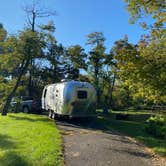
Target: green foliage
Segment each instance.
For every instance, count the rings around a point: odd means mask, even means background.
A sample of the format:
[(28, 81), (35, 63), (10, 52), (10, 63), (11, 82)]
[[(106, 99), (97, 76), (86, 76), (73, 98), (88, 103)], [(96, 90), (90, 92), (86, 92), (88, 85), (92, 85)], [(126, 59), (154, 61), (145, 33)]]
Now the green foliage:
[(127, 4), (127, 8), (131, 15), (130, 22), (132, 22), (132, 23), (139, 19), (147, 16), (148, 15), (149, 15), (155, 20), (154, 27), (158, 28), (164, 26), (164, 22), (166, 22), (166, 12), (165, 14), (166, 5), (165, 0), (148, 0), (144, 1), (140, 0), (124, 0)]
[[(127, 61), (124, 67), (126, 71), (125, 75), (129, 75), (132, 77), (125, 82), (133, 92), (133, 96), (135, 99), (141, 96), (149, 102), (160, 104), (165, 104), (166, 98), (165, 93), (166, 95), (166, 84), (165, 86), (166, 78), (166, 72), (165, 68), (166, 60), (165, 56), (166, 54), (166, 37), (165, 35), (166, 31), (165, 27), (166, 17), (166, 11), (165, 13), (166, 5), (165, 0), (152, 0), (154, 1), (149, 0), (145, 1), (136, 0), (130, 1), (132, 0), (125, 0), (126, 4), (127, 4), (127, 8), (131, 15), (131, 22), (135, 22), (139, 19), (142, 20), (148, 16), (152, 17), (154, 21), (153, 25), (148, 26), (146, 22), (141, 23), (144, 29), (150, 29), (150, 35), (143, 36), (138, 44), (137, 53), (137, 57), (131, 56), (135, 58), (129, 61), (129, 54), (127, 59), (126, 57), (125, 61)], [(128, 48), (127, 51), (128, 53)]]
[[(142, 23), (143, 28), (146, 29), (150, 28), (149, 34), (141, 37), (140, 41), (135, 45), (128, 42), (128, 38), (126, 35), (124, 39), (116, 41), (114, 46), (110, 49), (110, 53), (106, 53), (106, 49), (104, 45), (105, 38), (102, 32), (93, 32), (88, 35), (86, 44), (90, 45), (90, 49), (88, 53), (80, 45), (76, 45), (66, 48), (61, 44), (58, 44), (54, 36), (55, 26), (53, 22), (37, 26), (36, 18), (47, 17), (53, 14), (52, 12), (41, 12), (37, 3), (35, 3), (31, 6), (27, 6), (24, 10), (28, 16), (30, 28), (25, 29), (21, 31), (15, 36), (8, 36), (7, 33), (2, 24), (0, 24), (0, 56), (0, 83), (0, 102), (4, 102), (6, 97), (14, 86), (23, 66), (25, 66), (25, 60), (29, 60), (27, 67), (23, 73), (18, 86), (17, 95), (27, 93), (27, 86), (29, 91), (33, 92), (33, 96), (40, 97), (43, 87), (47, 84), (55, 82), (58, 82), (65, 77), (72, 79), (79, 79), (83, 81), (90, 81), (96, 88), (98, 99), (98, 104), (102, 106), (114, 106), (114, 108), (122, 108), (130, 106), (150, 103), (153, 104), (160, 104), (164, 105), (166, 100), (166, 72), (165, 68), (166, 60), (166, 35), (165, 37), (166, 30), (164, 29), (166, 18), (165, 10), (166, 6), (163, 0), (146, 1), (134, 0), (125, 0), (128, 10), (131, 15), (131, 21), (134, 22), (147, 16), (151, 16), (154, 20), (154, 24), (150, 26), (145, 22)], [(83, 71), (83, 73), (78, 72)]]
[[(5, 40), (7, 35), (7, 31), (4, 29), (3, 24), (0, 23), (0, 43), (3, 42), (5, 41), (3, 40)], [(1, 44), (0, 46), (1, 48)]]
[(130, 93), (131, 93), (128, 88), (129, 87), (124, 87), (122, 83), (121, 85), (116, 85), (113, 93), (113, 98), (112, 109), (121, 110), (122, 110), (131, 106), (132, 104), (132, 98)]
[(93, 81), (92, 83), (94, 86), (96, 90), (97, 94), (97, 101), (99, 107), (100, 102), (100, 98), (101, 92), (99, 83), (100, 81), (101, 76), (102, 78), (102, 73), (106, 58), (105, 48), (104, 43), (105, 39), (103, 33), (101, 32), (93, 32), (87, 36), (87, 44), (88, 44), (93, 48), (89, 51), (88, 58), (88, 72), (91, 73)]
[(105, 52), (104, 42), (105, 40), (103, 33), (99, 32), (94, 32), (90, 34), (87, 37), (87, 44), (88, 44), (93, 47), (92, 48), (91, 51), (89, 51), (88, 59), (89, 71), (93, 73), (95, 87), (98, 87), (100, 71), (102, 71), (103, 63), (104, 65), (105, 55), (106, 55)]
[(146, 126), (145, 127), (146, 131), (156, 137), (164, 139), (162, 138), (165, 138), (166, 140), (166, 118), (164, 116), (158, 115), (159, 116), (155, 115), (157, 116), (153, 116), (149, 118), (146, 122)]
[(93, 45), (94, 47), (98, 45), (103, 45), (105, 40), (105, 39), (102, 32), (92, 32), (94, 33), (90, 33), (87, 37), (88, 39), (87, 40), (87, 44)]
[(141, 98), (148, 101), (148, 102), (152, 101), (154, 103), (161, 104), (165, 102), (166, 100), (166, 95), (165, 97), (166, 91), (165, 84), (166, 80), (166, 76), (165, 65), (166, 61), (165, 56), (166, 50), (165, 43), (166, 39), (164, 36), (160, 39), (156, 40), (157, 39), (146, 40), (146, 47), (144, 44), (144, 46), (140, 44), (137, 46), (127, 42), (129, 41), (124, 39), (116, 42), (114, 48), (114, 52), (116, 60), (117, 58), (118, 75), (121, 81), (125, 83), (123, 84), (128, 87), (135, 101), (136, 100), (140, 98)]
[(70, 58), (70, 62), (71, 61), (74, 68), (81, 69), (86, 69), (87, 67), (86, 63), (86, 59), (87, 55), (85, 53), (83, 48), (79, 45), (74, 45), (76, 46), (72, 46), (67, 49), (68, 54)]

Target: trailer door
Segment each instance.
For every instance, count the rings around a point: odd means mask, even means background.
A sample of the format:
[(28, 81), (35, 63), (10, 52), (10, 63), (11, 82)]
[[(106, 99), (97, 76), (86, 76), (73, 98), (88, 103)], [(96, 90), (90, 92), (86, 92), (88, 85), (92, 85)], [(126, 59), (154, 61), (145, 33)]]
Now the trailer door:
[(45, 99), (46, 101), (47, 88), (44, 88), (42, 96), (42, 109), (46, 109), (44, 110), (48, 109), (46, 107), (46, 103)]

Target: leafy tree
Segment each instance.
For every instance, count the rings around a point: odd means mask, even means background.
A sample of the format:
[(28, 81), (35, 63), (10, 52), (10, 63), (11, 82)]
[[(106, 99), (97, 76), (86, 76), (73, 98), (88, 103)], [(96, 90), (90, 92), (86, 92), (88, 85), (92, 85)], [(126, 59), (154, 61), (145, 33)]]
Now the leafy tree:
[(12, 98), (14, 95), (17, 89), (20, 84), (21, 79), (22, 77), (26, 72), (30, 63), (30, 60), (35, 56), (41, 54), (41, 49), (42, 47), (38, 33), (34, 32), (30, 31), (32, 30), (27, 29), (19, 34), (17, 41), (17, 45), (14, 50), (10, 50), (9, 59), (10, 59), (15, 55), (19, 57), (20, 61), (20, 69), (19, 74), (16, 80), (15, 84), (13, 88), (7, 97), (2, 113), (2, 115), (6, 115)]
[(4, 29), (2, 23), (0, 26), (0, 38), (1, 36), (0, 43), (0, 96), (1, 108), (5, 101), (6, 97), (11, 90), (15, 83), (15, 76), (18, 75), (19, 63), (20, 63), (19, 56), (19, 55), (15, 53), (16, 51), (17, 42), (17, 38), (14, 36), (12, 36), (8, 37), (7, 34), (6, 30)]
[[(34, 32), (38, 29), (38, 25), (41, 29), (51, 32), (53, 32), (55, 31), (55, 27), (51, 21), (49, 24), (40, 26), (37, 23), (37, 19), (39, 19), (56, 15), (56, 12), (54, 11), (46, 10), (45, 8), (41, 8), (39, 2), (35, 0), (33, 0), (31, 4), (28, 5), (28, 3), (24, 8), (24, 10), (27, 16), (27, 20), (28, 26), (31, 30), (33, 32)], [(33, 92), (32, 94), (34, 88), (33, 86), (33, 82), (32, 78), (34, 73), (35, 64), (35, 60), (34, 58), (30, 60), (29, 71), (29, 77), (28, 86), (29, 96), (33, 96)], [(50, 37), (51, 39), (51, 34)]]
[(79, 45), (74, 45), (76, 46), (72, 46), (67, 49), (69, 55), (73, 66), (74, 68), (85, 69), (87, 68), (86, 61), (85, 62), (87, 55), (85, 53), (83, 48)]
[(61, 45), (63, 44), (58, 44), (55, 42), (47, 46), (47, 52), (45, 56), (46, 59), (49, 63), (49, 65), (45, 66), (44, 70), (42, 71), (47, 75), (45, 75), (46, 77), (44, 78), (48, 78), (50, 81), (51, 82), (57, 82), (61, 80), (64, 74), (62, 70), (61, 69), (63, 65), (63, 63), (61, 61), (65, 53), (65, 48)]
[(129, 41), (124, 39), (116, 42), (116, 46), (114, 48), (116, 55), (118, 70), (118, 74), (120, 78), (129, 89), (130, 90), (132, 94), (134, 99), (137, 99), (141, 97), (147, 100), (148, 102), (151, 101), (155, 103), (163, 103), (165, 100), (165, 83), (166, 79), (165, 74), (166, 76), (164, 64), (166, 63), (165, 58), (165, 46), (163, 41), (162, 40), (155, 42), (157, 41), (151, 41), (146, 45), (148, 46), (142, 46), (142, 44), (137, 46), (127, 42)]
[(137, 63), (132, 61), (130, 65), (131, 67), (133, 64), (133, 67), (137, 73), (133, 79), (133, 81), (138, 81), (136, 85), (137, 85), (137, 93), (139, 90), (139, 94), (141, 94), (146, 97), (147, 100), (150, 100), (158, 104), (165, 103), (166, 99), (165, 94), (166, 94), (165, 89), (166, 89), (165, 85), (166, 77), (165, 69), (166, 57), (165, 59), (166, 51), (166, 35), (165, 37), (166, 30), (164, 26), (165, 26), (166, 18), (166, 11), (165, 13), (166, 5), (165, 0), (159, 0), (149, 1), (151, 0), (144, 1), (134, 0), (136, 1), (125, 0), (127, 4), (128, 8), (128, 12), (129, 11), (131, 15), (131, 20), (136, 21), (145, 17), (146, 16), (151, 16), (155, 22), (149, 26), (145, 22), (142, 24), (144, 28), (150, 28), (151, 35), (150, 33), (147, 37), (147, 35), (142, 38), (138, 44), (138, 48), (137, 49), (139, 54), (138, 54), (136, 59)]
[(103, 33), (101, 32), (93, 32), (87, 36), (87, 44), (91, 45), (92, 47), (91, 51), (89, 52), (88, 59), (89, 70), (93, 78), (95, 89), (96, 87), (97, 95), (97, 102), (99, 105), (100, 101), (100, 93), (99, 80), (101, 72), (103, 68), (103, 65), (105, 61), (105, 48), (104, 43), (105, 39)]
[[(138, 0), (125, 0), (125, 1), (127, 4), (127, 8), (130, 14), (131, 14), (131, 19), (130, 17), (131, 22), (134, 22), (141, 18), (141, 19), (147, 17), (145, 16), (149, 15), (154, 19), (154, 23), (152, 27), (153, 28), (160, 28), (165, 26), (164, 23), (165, 21), (166, 23), (166, 11), (165, 13), (166, 5), (165, 0), (144, 0), (146, 1)], [(144, 21), (143, 26), (144, 27), (146, 27), (146, 23)]]
[[(4, 28), (2, 23), (0, 23), (0, 41), (1, 43), (4, 42), (5, 39), (6, 39), (7, 36), (7, 31)], [(0, 45), (1, 47), (2, 45)], [(1, 51), (3, 51), (1, 50)], [(2, 48), (1, 48), (2, 49)]]
[(116, 77), (116, 62), (114, 60), (114, 56), (111, 50), (110, 53), (106, 54), (103, 65), (103, 68), (100, 75), (101, 75), (100, 82), (101, 96), (101, 100), (102, 106), (107, 107), (107, 108), (112, 106), (112, 94), (114, 89)]
[(79, 75), (79, 70), (86, 70), (87, 68), (86, 60), (87, 56), (86, 53), (85, 53), (83, 48), (79, 45), (74, 45), (76, 46), (72, 46), (67, 49), (68, 59), (69, 57), (70, 63), (70, 68), (69, 73), (71, 76), (71, 78), (76, 79), (78, 79)]

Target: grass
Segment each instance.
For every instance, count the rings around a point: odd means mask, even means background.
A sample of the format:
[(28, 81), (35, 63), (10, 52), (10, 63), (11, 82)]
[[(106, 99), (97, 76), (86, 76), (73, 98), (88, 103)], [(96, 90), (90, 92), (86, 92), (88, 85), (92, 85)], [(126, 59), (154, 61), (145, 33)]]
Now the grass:
[[(106, 127), (110, 129), (118, 131), (128, 136), (130, 136), (141, 142), (151, 149), (156, 153), (161, 155), (162, 156), (166, 157), (166, 141), (161, 139), (155, 138), (152, 136), (146, 133), (145, 129), (145, 121), (146, 117), (148, 116), (145, 116), (145, 118), (142, 118), (142, 112), (139, 114), (139, 112), (132, 112), (132, 115), (129, 115), (134, 117), (130, 118), (132, 117), (128, 118), (131, 120), (116, 120), (115, 117), (116, 112), (114, 112), (106, 116), (100, 115), (98, 117), (98, 121), (104, 125)], [(118, 111), (118, 113), (123, 113), (119, 111)], [(139, 118), (139, 115), (140, 115), (141, 118)]]
[(38, 165), (43, 166), (56, 166), (62, 165), (63, 160), (62, 155), (62, 143), (60, 134), (53, 121), (46, 118), (48, 117), (43, 116), (28, 114), (19, 113), (15, 114), (10, 113), (6, 116), (0, 116), (0, 166), (34, 166)]

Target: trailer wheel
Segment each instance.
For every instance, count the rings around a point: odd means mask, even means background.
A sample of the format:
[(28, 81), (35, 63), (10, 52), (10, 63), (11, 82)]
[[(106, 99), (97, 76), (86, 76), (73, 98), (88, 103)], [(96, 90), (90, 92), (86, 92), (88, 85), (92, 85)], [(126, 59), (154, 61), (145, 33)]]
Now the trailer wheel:
[(55, 119), (56, 117), (55, 113), (53, 111), (52, 115), (52, 119)]
[(50, 109), (49, 112), (48, 116), (51, 120), (52, 118), (52, 111)]
[(29, 109), (28, 106), (24, 106), (23, 109), (24, 114), (25, 113), (29, 113)]

